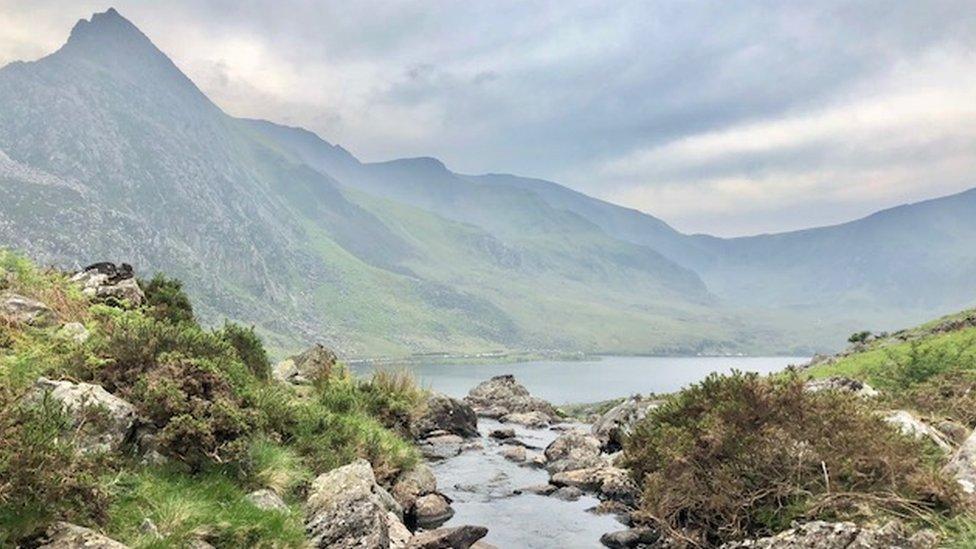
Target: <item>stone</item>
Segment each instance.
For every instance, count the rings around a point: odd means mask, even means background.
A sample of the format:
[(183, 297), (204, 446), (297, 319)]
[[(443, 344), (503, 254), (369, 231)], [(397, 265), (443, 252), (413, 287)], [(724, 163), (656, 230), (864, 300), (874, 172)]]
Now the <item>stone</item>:
[(480, 415), (487, 417), (501, 417), (508, 414), (532, 412), (538, 412), (550, 419), (554, 419), (558, 417), (556, 410), (549, 402), (531, 395), (525, 387), (516, 381), (513, 375), (499, 375), (485, 381), (474, 387), (464, 399)]
[(773, 536), (757, 539), (728, 543), (722, 546), (723, 549), (797, 549), (801, 548), (818, 549), (865, 549), (878, 548), (901, 549), (931, 549), (937, 546), (938, 538), (932, 531), (923, 531), (909, 536), (899, 522), (893, 520), (880, 527), (860, 526), (850, 522), (836, 522), (812, 521), (781, 532)]
[(70, 281), (81, 286), (83, 294), (90, 298), (117, 304), (126, 304), (132, 307), (139, 307), (145, 300), (145, 295), (135, 278), (132, 267), (124, 263), (119, 266), (112, 263), (104, 262), (91, 265), (71, 277)]
[(614, 549), (626, 549), (646, 546), (650, 546), (657, 543), (661, 536), (653, 529), (646, 527), (637, 527), (608, 533), (601, 536), (600, 541), (604, 546)]
[(525, 487), (519, 490), (520, 492), (546, 496), (550, 495), (559, 488), (551, 484), (539, 484), (541, 485), (536, 485)]
[(154, 522), (150, 518), (145, 517), (139, 527), (139, 531), (144, 534), (149, 536), (158, 538), (161, 537), (158, 528)]
[(442, 431), (467, 438), (478, 437), (477, 416), (473, 408), (465, 402), (440, 393), (431, 393), (427, 400), (425, 410), (421, 417), (412, 425), (411, 429), (416, 438), (425, 438), (435, 431)]
[(249, 493), (245, 498), (256, 507), (263, 510), (271, 510), (284, 512), (288, 512), (288, 506), (277, 493), (269, 489), (262, 489)]
[(552, 475), (550, 482), (558, 487), (571, 486), (578, 488), (584, 491), (594, 492), (606, 498), (631, 504), (637, 499), (639, 491), (637, 486), (626, 469), (608, 466), (560, 472)]
[(512, 428), (501, 428), (492, 430), (489, 434), (490, 438), (502, 440), (503, 439), (510, 439), (516, 436), (515, 430)]
[(429, 459), (435, 460), (444, 459), (461, 454), (461, 447), (464, 441), (460, 436), (448, 434), (425, 438), (420, 442), (419, 447), (422, 454)]
[(943, 469), (943, 472), (956, 480), (960, 485), (965, 493), (976, 498), (976, 431), (973, 431), (960, 446)]
[(468, 549), (487, 534), (487, 528), (479, 526), (466, 525), (452, 528), (444, 528), (418, 533), (410, 541), (407, 547), (411, 549)]
[(426, 464), (420, 463), (411, 470), (400, 474), (393, 484), (391, 492), (393, 497), (407, 514), (411, 512), (418, 497), (437, 492), (437, 481), (431, 470)]
[(942, 420), (935, 427), (950, 440), (954, 444), (958, 445), (965, 441), (966, 438), (969, 434), (969, 429), (963, 424), (955, 421), (947, 420)]
[(320, 344), (316, 344), (300, 354), (288, 358), (276, 364), (271, 371), (273, 376), (277, 381), (299, 385), (309, 385), (318, 377), (325, 379), (329, 377), (338, 360), (334, 352)]
[(518, 412), (508, 413), (499, 418), (499, 421), (506, 423), (513, 423), (532, 428), (543, 428), (549, 425), (551, 417), (542, 412), (536, 411)]
[(126, 545), (111, 539), (87, 528), (65, 522), (57, 522), (46, 531), (43, 542), (39, 545), (37, 549), (128, 549)]
[(606, 463), (601, 454), (601, 445), (599, 440), (594, 436), (584, 432), (576, 430), (562, 433), (551, 443), (547, 446), (544, 452), (547, 462), (545, 467), (550, 473), (554, 473), (600, 466)]
[(35, 382), (31, 397), (34, 401), (39, 402), (49, 395), (51, 399), (60, 403), (62, 409), (71, 419), (71, 430), (77, 433), (76, 444), (81, 452), (96, 452), (119, 451), (133, 434), (137, 420), (136, 409), (128, 402), (111, 394), (99, 385), (66, 381), (57, 381), (42, 377)]
[(952, 445), (948, 439), (938, 430), (928, 425), (912, 413), (904, 410), (891, 411), (884, 415), (884, 421), (897, 427), (902, 434), (917, 439), (927, 439), (944, 451), (948, 452), (952, 450)]
[(407, 547), (412, 534), (395, 513), (391, 512), (387, 512), (386, 517), (390, 549), (402, 549)]
[(618, 404), (596, 419), (591, 428), (591, 432), (599, 441), (604, 450), (610, 452), (619, 450), (622, 446), (623, 440), (630, 432), (634, 425), (645, 418), (647, 413), (660, 405), (662, 401), (643, 397), (639, 395), (635, 395)]
[(582, 496), (582, 492), (580, 489), (573, 486), (564, 486), (554, 491), (551, 495), (552, 497), (566, 501), (577, 501)]
[(813, 393), (826, 390), (851, 393), (864, 398), (874, 398), (881, 394), (869, 385), (861, 381), (849, 378), (835, 376), (829, 378), (809, 380), (804, 385), (805, 390)]
[(526, 451), (524, 447), (520, 446), (506, 446), (501, 453), (504, 458), (516, 462), (524, 462), (526, 459)]
[(58, 335), (63, 338), (73, 341), (76, 343), (81, 344), (85, 343), (90, 338), (90, 333), (84, 325), (78, 322), (70, 322), (65, 324), (64, 324), (58, 332)]
[(0, 317), (11, 323), (39, 327), (48, 327), (57, 323), (57, 314), (50, 308), (42, 302), (9, 292), (0, 293)]
[(310, 486), (308, 499), (305, 506), (305, 525), (310, 545), (319, 548), (351, 548), (388, 547), (390, 543), (387, 504), (384, 500), (370, 464), (366, 460), (360, 459), (349, 464), (332, 470), (317, 477)]
[(428, 529), (437, 528), (448, 520), (454, 515), (454, 511), (450, 506), (450, 500), (445, 496), (438, 493), (433, 493), (418, 497), (413, 509), (413, 517), (417, 525), (421, 528)]

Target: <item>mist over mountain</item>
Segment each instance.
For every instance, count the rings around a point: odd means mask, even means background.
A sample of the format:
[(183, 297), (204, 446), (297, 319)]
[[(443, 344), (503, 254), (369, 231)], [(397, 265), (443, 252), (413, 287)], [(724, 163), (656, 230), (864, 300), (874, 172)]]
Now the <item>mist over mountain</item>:
[(279, 349), (321, 339), (347, 356), (399, 355), (424, 352), (474, 352), (499, 349), (546, 349), (644, 353), (792, 352), (836, 348), (855, 327), (882, 329), (962, 308), (976, 300), (976, 191), (901, 207), (840, 226), (730, 240), (680, 233), (653, 216), (597, 200), (551, 182), (506, 175), (461, 175), (431, 157), (363, 164), (347, 150), (303, 129), (229, 116), (210, 101), (146, 36), (113, 9), (77, 23), (63, 48), (39, 61), (13, 63), (0, 70), (0, 245), (22, 250), (42, 261), (73, 267), (100, 260), (131, 261), (142, 272), (161, 270), (185, 280), (206, 322), (226, 317), (255, 324)]

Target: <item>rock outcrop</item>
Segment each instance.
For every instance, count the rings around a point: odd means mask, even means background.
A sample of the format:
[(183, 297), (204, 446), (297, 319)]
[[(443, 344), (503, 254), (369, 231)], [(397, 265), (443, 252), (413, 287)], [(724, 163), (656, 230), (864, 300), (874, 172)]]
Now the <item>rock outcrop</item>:
[(554, 474), (549, 481), (557, 487), (570, 486), (595, 493), (604, 498), (624, 503), (629, 505), (634, 503), (638, 496), (638, 488), (627, 470), (611, 466), (603, 466), (562, 472)]
[(82, 293), (90, 298), (101, 300), (117, 304), (127, 304), (134, 307), (140, 306), (145, 301), (145, 295), (135, 278), (132, 267), (124, 263), (118, 266), (113, 263), (103, 262), (91, 265), (71, 277), (70, 281), (79, 284), (82, 289)]
[(948, 452), (952, 450), (952, 445), (947, 437), (937, 429), (927, 424), (910, 412), (903, 410), (897, 410), (885, 414), (884, 419), (886, 422), (895, 426), (905, 435), (918, 439), (927, 439), (944, 451)]
[(390, 546), (390, 531), (387, 514), (392, 512), (398, 518), (402, 511), (390, 495), (377, 484), (370, 464), (362, 458), (352, 463), (320, 475), (312, 482), (306, 504), (305, 524), (310, 544), (319, 548), (385, 548)]
[(36, 403), (48, 397), (59, 403), (63, 411), (71, 419), (71, 430), (78, 433), (76, 444), (82, 452), (119, 451), (134, 433), (137, 421), (136, 409), (128, 402), (111, 394), (99, 385), (66, 381), (57, 381), (42, 377), (35, 382), (31, 397)]
[(465, 525), (452, 528), (443, 528), (416, 534), (406, 546), (411, 549), (468, 549), (487, 534), (487, 527)]
[(976, 431), (973, 431), (960, 446), (942, 471), (958, 481), (964, 492), (976, 498)]
[(276, 364), (272, 369), (273, 377), (279, 381), (299, 385), (311, 384), (317, 378), (327, 378), (331, 373), (337, 362), (337, 357), (334, 352), (320, 344), (316, 344), (298, 355), (290, 357)]
[(10, 292), (0, 293), (0, 319), (16, 324), (20, 324), (37, 327), (44, 327), (51, 326), (57, 323), (57, 316), (55, 312), (42, 302)]
[(128, 549), (127, 546), (87, 528), (65, 522), (57, 522), (48, 529), (43, 540), (37, 549)]
[(497, 418), (510, 414), (518, 413), (537, 412), (551, 419), (556, 419), (558, 415), (555, 409), (549, 402), (531, 395), (525, 387), (516, 381), (513, 375), (499, 375), (481, 383), (471, 390), (464, 400), (480, 415)]
[(417, 527), (427, 529), (437, 528), (454, 516), (454, 510), (450, 507), (451, 500), (439, 493), (435, 492), (418, 497), (413, 507), (411, 516)]
[(809, 392), (817, 392), (826, 390), (844, 392), (848, 392), (864, 398), (870, 398), (877, 397), (880, 393), (869, 385), (861, 381), (849, 378), (835, 376), (827, 378), (807, 381), (804, 386), (804, 389)]
[(477, 416), (473, 408), (465, 402), (440, 393), (433, 393), (428, 396), (424, 413), (412, 426), (413, 435), (417, 438), (424, 438), (436, 431), (442, 431), (467, 438), (479, 436), (477, 425)]
[(612, 452), (621, 449), (624, 438), (636, 423), (644, 419), (649, 411), (660, 405), (660, 401), (638, 395), (634, 395), (610, 409), (596, 420), (592, 425), (591, 432), (599, 441), (605, 452)]
[(545, 467), (550, 473), (554, 473), (602, 466), (607, 463), (601, 453), (600, 441), (594, 436), (581, 431), (570, 431), (562, 434), (545, 448), (544, 453), (547, 460)]
[(908, 535), (900, 523), (893, 521), (879, 527), (860, 526), (849, 522), (835, 522), (813, 521), (769, 537), (724, 544), (722, 549), (797, 549), (801, 548), (816, 549), (884, 548), (893, 549), (932, 549), (938, 545), (938, 538), (932, 531), (924, 530), (913, 535)]

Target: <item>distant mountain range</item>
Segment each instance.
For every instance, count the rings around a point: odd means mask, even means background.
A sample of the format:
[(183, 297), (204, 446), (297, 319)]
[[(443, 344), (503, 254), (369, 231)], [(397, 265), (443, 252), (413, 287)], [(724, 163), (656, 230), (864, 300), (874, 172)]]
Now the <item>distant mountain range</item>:
[(111, 9), (77, 23), (64, 47), (37, 62), (15, 62), (0, 70), (0, 245), (19, 249), (41, 261), (74, 267), (96, 260), (128, 261), (144, 272), (162, 270), (185, 279), (206, 321), (227, 317), (256, 324), (274, 347), (285, 350), (315, 339), (332, 345), (347, 357), (527, 349), (628, 353), (799, 353), (838, 348), (851, 330), (907, 324), (976, 303), (976, 191), (892, 209), (843, 225), (781, 234), (731, 239), (682, 234), (650, 215), (597, 200), (551, 182), (499, 174), (472, 176), (453, 173), (435, 158), (414, 158), (371, 164), (303, 129), (227, 116), (130, 22)]

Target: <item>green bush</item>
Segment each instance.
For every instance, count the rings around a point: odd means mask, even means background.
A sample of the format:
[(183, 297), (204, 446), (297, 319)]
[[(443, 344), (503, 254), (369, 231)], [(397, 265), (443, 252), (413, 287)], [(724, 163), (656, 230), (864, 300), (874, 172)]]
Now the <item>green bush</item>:
[(859, 331), (861, 332), (856, 332), (849, 336), (848, 342), (853, 344), (856, 343), (860, 343), (864, 342), (872, 335), (870, 331)]
[(66, 520), (84, 523), (105, 522), (109, 498), (98, 482), (98, 474), (106, 470), (105, 456), (79, 453), (74, 445), (68, 422), (59, 405), (47, 398), (40, 402), (32, 404), (19, 403), (3, 398), (0, 402), (0, 546), (14, 546), (15, 542), (40, 530), (52, 520)]
[(146, 299), (146, 306), (151, 316), (160, 320), (164, 320), (175, 323), (190, 322), (194, 320), (194, 313), (190, 299), (184, 291), (181, 281), (157, 273), (149, 282), (141, 281), (140, 285), (144, 292)]
[(271, 370), (270, 362), (260, 337), (255, 332), (254, 327), (246, 328), (230, 321), (225, 323), (218, 335), (235, 349), (238, 357), (256, 377), (266, 380), (270, 378)]
[(811, 393), (803, 390), (803, 383), (795, 377), (768, 379), (752, 374), (736, 373), (730, 376), (714, 376), (675, 395), (638, 425), (625, 444), (624, 460), (644, 490), (640, 516), (673, 534), (706, 545), (740, 537), (768, 535), (785, 528), (795, 519), (832, 519), (879, 511), (915, 515), (921, 512), (944, 512), (957, 502), (957, 487), (940, 476), (921, 443), (900, 435), (854, 396), (830, 391)]

